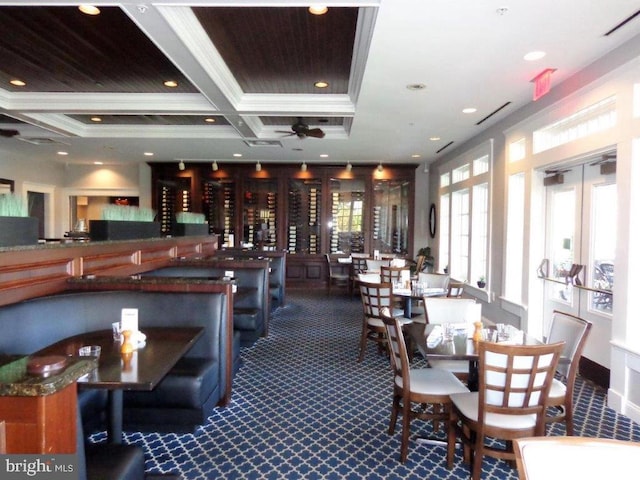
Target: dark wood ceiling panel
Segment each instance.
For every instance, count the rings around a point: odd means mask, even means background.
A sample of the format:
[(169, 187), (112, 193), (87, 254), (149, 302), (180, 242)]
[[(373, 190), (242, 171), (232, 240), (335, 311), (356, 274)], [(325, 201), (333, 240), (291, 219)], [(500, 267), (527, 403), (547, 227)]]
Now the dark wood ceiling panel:
[[(0, 7), (0, 24), (2, 28), (0, 38), (0, 76), (1, 88), (16, 91), (41, 92), (88, 92), (137, 93), (196, 92), (195, 88), (118, 7), (101, 7), (101, 15), (91, 16), (83, 14), (75, 7)], [(14, 78), (19, 78), (27, 83), (26, 87), (14, 87), (7, 82)], [(176, 80), (180, 85), (176, 88), (169, 89), (161, 84), (165, 80)]]
[[(84, 124), (101, 125), (150, 125), (154, 126), (169, 125), (183, 125), (188, 126), (213, 125), (211, 126), (230, 125), (224, 116), (180, 115), (126, 115), (122, 114), (112, 115), (104, 115), (100, 114), (94, 115), (86, 115), (74, 114), (69, 117)], [(90, 119), (93, 117), (99, 117), (102, 121), (96, 122)], [(206, 121), (207, 118), (212, 118), (216, 121), (212, 123)]]
[[(205, 7), (193, 9), (197, 17), (245, 93), (288, 94), (347, 94), (358, 12), (357, 8), (330, 8), (327, 14), (319, 16), (309, 14), (306, 8), (252, 7), (238, 8)], [(314, 88), (314, 82), (319, 80), (327, 81), (330, 87), (323, 89)]]

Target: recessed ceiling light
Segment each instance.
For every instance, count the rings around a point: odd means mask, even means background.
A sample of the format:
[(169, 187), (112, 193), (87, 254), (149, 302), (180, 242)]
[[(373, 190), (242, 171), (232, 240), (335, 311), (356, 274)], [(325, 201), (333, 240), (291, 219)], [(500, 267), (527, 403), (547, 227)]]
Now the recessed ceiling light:
[(440, 137), (436, 136), (433, 136), (428, 139), (432, 141), (436, 141), (440, 140)]
[(152, 156), (155, 154), (152, 152), (144, 152), (144, 156)]
[(419, 154), (413, 154), (412, 153), (411, 158), (419, 158), (422, 156)]
[(406, 87), (407, 89), (417, 91), (417, 90), (421, 90), (426, 88), (426, 85), (421, 83), (418, 83), (414, 84), (408, 84)]
[(477, 109), (473, 107), (463, 108), (462, 112), (466, 114), (474, 113), (478, 110)]
[(314, 15), (322, 15), (327, 13), (328, 9), (326, 6), (322, 5), (311, 5), (308, 9), (309, 12)]
[(19, 87), (26, 86), (26, 84), (24, 81), (17, 79), (11, 79), (9, 83), (15, 86), (21, 86)]
[(100, 14), (100, 9), (92, 5), (81, 5), (77, 8), (83, 13), (89, 15), (96, 15)]
[(329, 85), (329, 83), (325, 81), (318, 81), (314, 83), (314, 86), (317, 88), (327, 88)]
[(101, 122), (102, 120), (102, 118), (101, 117), (93, 116), (95, 117), (91, 117), (90, 120), (94, 122)]
[(243, 156), (243, 155), (239, 153), (235, 153), (234, 152), (233, 157), (237, 157), (238, 158)]
[(538, 60), (546, 56), (546, 52), (542, 51), (532, 51), (524, 55), (524, 60), (529, 61), (533, 61)]
[(319, 154), (320, 158), (327, 158), (330, 156), (327, 154), (320, 154), (320, 156)]
[(94, 161), (93, 164), (96, 165), (102, 165), (105, 163), (101, 161)]
[(208, 117), (204, 119), (205, 122), (210, 123), (215, 123), (216, 121), (216, 119), (212, 117)]
[(164, 82), (163, 81), (164, 86), (171, 88), (174, 88), (178, 86), (178, 82), (173, 80), (168, 80)]
[(58, 151), (57, 154), (61, 156), (65, 156), (68, 155), (68, 152), (64, 151)]

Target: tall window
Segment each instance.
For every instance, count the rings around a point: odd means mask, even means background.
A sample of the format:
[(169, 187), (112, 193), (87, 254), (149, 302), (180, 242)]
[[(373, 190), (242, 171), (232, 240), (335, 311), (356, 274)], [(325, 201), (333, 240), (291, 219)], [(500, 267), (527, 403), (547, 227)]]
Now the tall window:
[[(493, 142), (490, 141), (471, 152), (442, 166), (440, 173), (440, 209), (439, 266), (441, 270), (448, 265), (451, 276), (457, 280), (466, 281), (474, 285), (482, 277), (488, 277), (488, 247), (490, 239), (489, 217), (490, 205), (490, 185)], [(445, 181), (451, 178), (451, 182)]]
[(504, 293), (506, 298), (518, 303), (522, 300), (523, 252), (524, 239), (525, 177), (525, 173), (518, 173), (510, 176), (508, 182), (507, 226), (506, 251), (510, 253), (506, 255), (505, 282)]
[(449, 260), (449, 210), (450, 212), (449, 203), (449, 194), (445, 194), (440, 196), (440, 210), (439, 247), (439, 262), (438, 260), (439, 269), (443, 271), (446, 267), (448, 270)]

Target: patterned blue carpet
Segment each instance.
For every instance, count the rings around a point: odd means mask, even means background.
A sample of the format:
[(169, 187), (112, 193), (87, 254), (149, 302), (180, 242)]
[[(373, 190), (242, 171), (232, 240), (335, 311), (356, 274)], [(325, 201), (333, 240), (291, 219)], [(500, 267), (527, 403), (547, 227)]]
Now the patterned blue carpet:
[[(411, 443), (406, 464), (399, 463), (400, 427), (392, 437), (387, 432), (391, 401), (391, 372), (387, 359), (378, 355), (371, 345), (363, 363), (356, 362), (362, 312), (359, 299), (306, 292), (288, 292), (288, 305), (277, 310), (272, 318), (270, 334), (242, 352), (244, 364), (235, 379), (232, 403), (229, 407), (215, 410), (207, 421), (195, 434), (145, 434), (130, 432), (125, 434), (126, 441), (143, 447), (146, 453), (146, 470), (156, 472), (179, 472), (184, 479), (421, 479), (468, 479), (468, 469), (458, 456), (455, 468), (450, 472), (445, 465), (445, 448)], [(640, 426), (606, 408), (606, 394), (579, 379), (577, 385), (576, 433), (585, 436), (640, 440)], [(518, 479), (517, 472), (502, 462), (486, 458), (483, 464), (483, 479)], [(429, 423), (413, 422), (412, 434), (432, 435)], [(554, 426), (551, 434), (564, 434), (564, 426)]]

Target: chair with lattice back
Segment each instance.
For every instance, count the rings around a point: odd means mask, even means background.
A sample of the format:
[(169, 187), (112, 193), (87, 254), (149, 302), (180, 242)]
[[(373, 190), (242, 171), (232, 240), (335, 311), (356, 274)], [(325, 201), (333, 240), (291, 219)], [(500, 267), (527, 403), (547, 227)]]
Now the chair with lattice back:
[(471, 462), (472, 480), (480, 480), (483, 459), (485, 455), (515, 463), (513, 440), (536, 436), (545, 436), (545, 408), (553, 378), (564, 343), (528, 345), (513, 345), (480, 340), (478, 344), (479, 384), (478, 392), (452, 394), (447, 455), (447, 466), (450, 470), (453, 466), (456, 441), (457, 436), (464, 446), (464, 459)]

